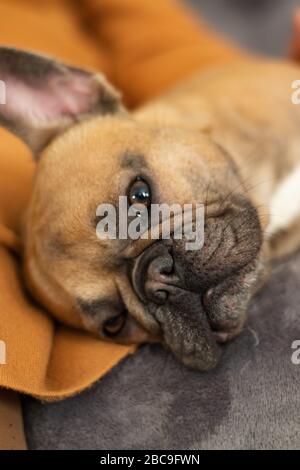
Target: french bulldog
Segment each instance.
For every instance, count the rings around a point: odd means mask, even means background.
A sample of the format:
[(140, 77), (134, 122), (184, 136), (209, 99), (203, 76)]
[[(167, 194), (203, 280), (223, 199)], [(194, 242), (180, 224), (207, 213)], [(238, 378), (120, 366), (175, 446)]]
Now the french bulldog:
[[(293, 64), (250, 59), (201, 72), (134, 112), (129, 112), (122, 103), (119, 92), (100, 74), (72, 67), (48, 57), (10, 48), (0, 47), (0, 78), (6, 86), (6, 103), (0, 106), (0, 124), (27, 142), (37, 162), (35, 180), (30, 202), (23, 224), (24, 257), (24, 275), (29, 291), (60, 320), (73, 327), (84, 328), (104, 340), (126, 343), (161, 342), (185, 364), (200, 371), (215, 367), (220, 357), (223, 343), (235, 337), (246, 323), (248, 302), (267, 277), (272, 260), (292, 253), (300, 244), (300, 107), (291, 103), (292, 84), (300, 75), (300, 69)], [(96, 236), (97, 226), (102, 219), (96, 212), (100, 204), (111, 204), (118, 211), (119, 196), (126, 197), (128, 207), (138, 205), (150, 213), (154, 204), (202, 205), (204, 209), (203, 246), (197, 250), (186, 249), (186, 240), (174, 237), (175, 226), (182, 223), (174, 213), (158, 223), (158, 228), (168, 220), (172, 229), (170, 238), (100, 238)]]

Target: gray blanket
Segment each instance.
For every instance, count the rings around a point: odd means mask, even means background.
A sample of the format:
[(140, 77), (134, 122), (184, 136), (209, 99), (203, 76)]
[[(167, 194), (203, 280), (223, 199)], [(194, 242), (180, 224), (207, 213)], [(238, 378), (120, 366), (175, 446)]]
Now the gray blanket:
[[(167, 352), (158, 346), (144, 346), (133, 356), (126, 359), (97, 384), (81, 395), (60, 403), (44, 405), (30, 398), (23, 398), (25, 426), (29, 447), (33, 449), (65, 449), (69, 448), (96, 449), (118, 448), (125, 449), (203, 449), (300, 448), (300, 366), (292, 363), (292, 343), (300, 338), (300, 255), (276, 267), (271, 281), (252, 303), (249, 322), (241, 336), (224, 348), (223, 358), (217, 369), (206, 373), (193, 372), (181, 365)], [(283, 50), (289, 27), (291, 7), (300, 1), (294, 0), (281, 1), (275, 0), (189, 0), (196, 8), (200, 8), (213, 23), (242, 43), (265, 52), (276, 54)], [(245, 4), (252, 5), (245, 11)]]

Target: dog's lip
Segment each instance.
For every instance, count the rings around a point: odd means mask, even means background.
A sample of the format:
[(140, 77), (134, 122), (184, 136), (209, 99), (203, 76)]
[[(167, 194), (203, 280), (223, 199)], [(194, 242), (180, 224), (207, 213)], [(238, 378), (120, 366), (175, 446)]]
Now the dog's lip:
[[(162, 315), (160, 319), (156, 314), (155, 317), (160, 326), (163, 336), (163, 341), (167, 348), (171, 350), (173, 353), (181, 362), (195, 370), (208, 370), (216, 366), (220, 358), (221, 351), (220, 344), (210, 327), (208, 320), (203, 309), (202, 312), (195, 310), (195, 316), (191, 315), (191, 323), (186, 333), (182, 330), (182, 325), (175, 326), (175, 318), (173, 323), (168, 320), (166, 321)], [(185, 291), (188, 296), (190, 291)], [(197, 334), (201, 332), (201, 337)], [(197, 319), (198, 313), (200, 318)], [(185, 322), (185, 328), (187, 327)]]
[(212, 332), (212, 334), (216, 342), (220, 344), (226, 343), (235, 338), (242, 331), (244, 324), (244, 320), (241, 320), (237, 325), (227, 328), (221, 327), (223, 328), (219, 328), (211, 322), (209, 313), (210, 303), (214, 293), (214, 287), (212, 287), (202, 295), (202, 305)]

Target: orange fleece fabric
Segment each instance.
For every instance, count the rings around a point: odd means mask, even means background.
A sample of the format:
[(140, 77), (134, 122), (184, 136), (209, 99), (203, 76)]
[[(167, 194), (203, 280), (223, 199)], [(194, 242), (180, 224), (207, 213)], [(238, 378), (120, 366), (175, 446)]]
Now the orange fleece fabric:
[[(39, 51), (50, 54), (72, 64), (102, 71), (123, 93), (125, 102), (131, 107), (136, 106), (156, 95), (198, 69), (239, 58), (240, 53), (194, 20), (192, 15), (174, 0), (4, 0), (0, 0), (0, 17), (4, 19), (1, 23), (0, 44)], [(21, 273), (21, 261), (22, 243), (20, 237), (20, 226), (29, 197), (35, 168), (29, 152), (21, 142), (4, 130), (0, 128), (0, 362), (6, 357), (6, 364), (0, 364), (0, 386), (27, 393), (45, 400), (56, 400), (75, 394), (89, 386), (135, 349), (94, 339), (84, 332), (56, 324), (51, 317), (51, 311), (47, 312), (32, 302), (24, 290)]]

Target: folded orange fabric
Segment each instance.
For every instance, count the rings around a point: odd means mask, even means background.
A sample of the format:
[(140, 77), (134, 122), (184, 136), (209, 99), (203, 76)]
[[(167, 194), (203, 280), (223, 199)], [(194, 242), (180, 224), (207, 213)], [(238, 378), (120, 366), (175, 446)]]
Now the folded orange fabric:
[[(217, 63), (239, 59), (240, 53), (216, 37), (203, 26), (198, 25), (189, 13), (173, 0), (86, 0), (78, 1), (46, 0), (0, 0), (0, 16), (6, 20), (1, 24), (0, 43), (47, 53), (79, 66), (98, 69), (106, 73), (111, 81), (123, 91), (126, 103), (132, 106), (139, 104), (164, 90), (197, 69)], [(22, 248), (20, 227), (30, 193), (35, 168), (28, 151), (17, 139), (0, 128), (0, 338), (2, 349), (0, 360), (6, 355), (6, 364), (0, 364), (0, 386), (23, 392), (48, 400), (60, 399), (79, 392), (92, 384), (135, 348), (102, 342), (81, 331), (54, 323), (50, 312), (45, 312), (29, 299), (22, 284), (21, 257)]]

